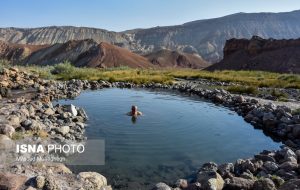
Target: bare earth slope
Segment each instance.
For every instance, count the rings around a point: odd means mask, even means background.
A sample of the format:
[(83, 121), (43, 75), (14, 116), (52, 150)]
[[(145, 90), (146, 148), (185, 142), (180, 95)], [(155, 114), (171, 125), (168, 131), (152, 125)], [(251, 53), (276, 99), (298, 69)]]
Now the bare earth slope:
[(32, 53), (42, 48), (47, 47), (44, 45), (32, 45), (16, 44), (12, 44), (4, 42), (0, 40), (0, 59), (2, 59), (14, 62), (19, 62), (25, 58)]
[(210, 65), (198, 55), (185, 53), (176, 51), (166, 50), (167, 49), (163, 50), (160, 50), (156, 52), (145, 55), (151, 63), (160, 67), (187, 68), (202, 69)]
[(277, 72), (284, 73), (300, 73), (300, 39), (294, 40), (278, 40), (270, 39), (266, 40), (259, 37), (254, 37), (250, 40), (244, 39), (232, 39), (227, 41), (224, 50), (224, 58), (220, 62), (213, 65), (207, 68), (207, 70), (257, 70)]
[(42, 65), (52, 65), (60, 63), (66, 61), (70, 61), (74, 65), (80, 67), (101, 67), (99, 68), (114, 67), (127, 66), (133, 68), (149, 68), (153, 66), (147, 59), (139, 55), (133, 53), (126, 49), (122, 48), (103, 42), (99, 44), (93, 40), (89, 39), (90, 40), (72, 40), (65, 43), (59, 43), (35, 52), (26, 59), (25, 62), (27, 64)]
[(264, 38), (287, 39), (300, 37), (300, 10), (296, 11), (283, 13), (239, 13), (218, 18), (195, 21), (175, 26), (157, 27), (146, 29), (136, 29), (123, 32), (113, 32), (101, 29), (65, 26), (57, 27), (45, 27), (28, 29), (18, 28), (0, 28), (0, 40), (12, 43), (33, 44), (48, 44), (63, 43), (72, 40), (92, 39), (99, 43), (106, 42), (126, 48), (134, 52), (142, 54), (147, 54), (162, 49), (180, 50), (178, 51), (198, 53), (206, 60), (213, 62), (221, 60), (223, 55), (222, 52), (226, 40), (233, 38), (250, 38), (254, 35), (258, 35)]

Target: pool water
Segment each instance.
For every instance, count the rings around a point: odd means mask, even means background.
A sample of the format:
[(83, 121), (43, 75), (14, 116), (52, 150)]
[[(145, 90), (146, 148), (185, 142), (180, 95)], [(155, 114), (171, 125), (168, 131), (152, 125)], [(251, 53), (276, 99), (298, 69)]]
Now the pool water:
[[(174, 183), (177, 178), (192, 178), (191, 174), (195, 173), (202, 163), (213, 161), (217, 163), (232, 162), (239, 158), (247, 158), (265, 149), (277, 149), (281, 145), (275, 142), (269, 137), (265, 136), (261, 130), (256, 130), (233, 111), (206, 101), (197, 97), (166, 91), (153, 91), (134, 89), (121, 89), (114, 88), (95, 91), (86, 91), (74, 100), (59, 100), (60, 104), (73, 104), (84, 108), (89, 116), (88, 126), (85, 133), (89, 139), (105, 139), (105, 166), (74, 166), (70, 167), (76, 172), (85, 171), (96, 171), (107, 177), (109, 184), (113, 185), (114, 189), (146, 189), (158, 182)], [(137, 105), (143, 115), (134, 120), (125, 114), (130, 111), (132, 105)]]

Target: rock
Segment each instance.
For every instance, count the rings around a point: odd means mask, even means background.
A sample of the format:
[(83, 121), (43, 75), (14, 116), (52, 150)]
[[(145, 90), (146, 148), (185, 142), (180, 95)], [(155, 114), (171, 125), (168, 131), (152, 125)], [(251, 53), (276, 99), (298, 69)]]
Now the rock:
[(19, 117), (15, 115), (12, 115), (8, 117), (9, 124), (13, 126), (19, 126), (20, 124), (20, 118)]
[(218, 168), (216, 163), (212, 162), (207, 162), (209, 163), (204, 163), (200, 169), (199, 171), (217, 171)]
[(105, 177), (98, 173), (94, 172), (82, 172), (78, 174), (78, 176), (79, 180), (83, 182), (85, 187), (88, 187), (92, 189), (99, 189), (103, 186), (107, 186), (107, 179)]
[(258, 190), (276, 190), (276, 187), (274, 183), (271, 179), (267, 178), (262, 178), (254, 182), (253, 189)]
[(188, 187), (188, 185), (187, 180), (183, 179), (178, 179), (175, 184), (177, 186), (175, 187), (183, 188), (183, 189)]
[(63, 164), (61, 163), (57, 163), (51, 167), (54, 172), (56, 173), (67, 174), (71, 174), (72, 172), (70, 169)]
[(17, 190), (21, 189), (21, 188), (25, 183), (27, 179), (27, 177), (25, 176), (18, 175), (7, 173), (0, 173), (0, 189), (3, 190)]
[(236, 95), (235, 100), (236, 102), (241, 103), (245, 102), (245, 98), (241, 95), (237, 96)]
[(3, 149), (3, 150), (8, 149), (13, 147), (14, 143), (8, 136), (0, 134), (0, 150)]
[(79, 108), (77, 109), (78, 115), (79, 116), (80, 116), (84, 118), (84, 120), (87, 120), (88, 118), (88, 116), (83, 108)]
[(32, 122), (31, 120), (27, 119), (21, 122), (21, 126), (25, 128), (27, 130), (29, 130), (31, 128)]
[[(8, 88), (6, 88), (0, 87), (0, 95), (3, 97), (10, 98), (12, 95), (11, 90)], [(1, 87), (1, 83), (0, 81), (0, 85)]]
[(60, 190), (59, 186), (58, 186), (57, 182), (53, 176), (48, 176), (45, 178), (45, 182), (43, 190)]
[(197, 176), (197, 180), (201, 185), (201, 187), (205, 190), (222, 190), (222, 189), (224, 185), (224, 181), (222, 177), (216, 171), (212, 170), (210, 171), (200, 171)]
[(300, 124), (295, 124), (297, 125), (293, 125), (292, 128), (292, 135), (296, 138), (300, 138)]
[(274, 172), (278, 170), (278, 166), (275, 162), (267, 161), (266, 161), (263, 165), (265, 169), (266, 169), (271, 172)]
[(273, 113), (269, 112), (270, 113), (264, 113), (263, 118), (263, 124), (267, 127), (274, 127), (276, 124), (277, 123), (276, 118)]
[(111, 186), (103, 186), (99, 189), (102, 190), (113, 190)]
[(151, 189), (153, 190), (172, 190), (167, 184), (160, 182), (161, 183), (156, 184), (154, 188)]
[(75, 106), (72, 104), (68, 105), (66, 105), (66, 111), (71, 113), (73, 116), (77, 116), (78, 113)]
[(36, 190), (36, 188), (29, 186), (31, 187), (28, 187), (24, 190)]
[[(239, 176), (245, 179), (249, 179), (253, 180), (254, 178), (254, 176), (251, 172), (247, 171), (249, 172), (244, 172)], [(258, 173), (258, 175), (259, 175), (259, 174)]]
[(55, 113), (51, 108), (47, 108), (44, 113), (48, 115), (54, 115)]
[(251, 190), (253, 189), (254, 181), (255, 180), (246, 179), (238, 177), (234, 177), (230, 179), (229, 178), (225, 180), (225, 183), (224, 190), (242, 190), (240, 189), (247, 190)]
[(10, 125), (6, 124), (5, 124), (1, 126), (0, 127), (0, 134), (3, 134), (11, 138), (12, 138), (12, 137), (15, 132), (15, 128)]
[(218, 94), (217, 94), (214, 98), (215, 101), (219, 103), (222, 103), (224, 100), (222, 95)]
[(68, 126), (64, 126), (56, 128), (56, 131), (64, 136), (70, 132), (70, 127)]
[(275, 162), (277, 161), (273, 158), (273, 157), (269, 155), (260, 154), (258, 155), (253, 156), (256, 158), (254, 159), (262, 160), (264, 162), (268, 161)]
[(298, 164), (297, 163), (288, 161), (289, 162), (285, 162), (280, 165), (279, 168), (284, 170), (285, 171), (289, 171), (296, 170), (298, 166)]
[(38, 91), (41, 92), (45, 91), (45, 87), (41, 85), (38, 87)]
[(300, 188), (300, 179), (292, 179), (288, 181), (283, 184), (278, 190), (299, 190)]
[(295, 157), (291, 156), (290, 157), (284, 158), (285, 163), (286, 162), (290, 162), (297, 163), (297, 159)]
[(277, 187), (279, 187), (285, 182), (281, 177), (274, 175), (272, 176), (272, 180), (276, 186)]
[(298, 160), (300, 160), (300, 149), (295, 152), (295, 153), (297, 157)]
[(45, 183), (45, 177), (41, 176), (37, 176), (35, 180), (36, 182), (36, 186), (38, 189), (42, 189), (44, 187)]
[(288, 159), (288, 157), (293, 157), (297, 159), (297, 157), (294, 151), (288, 148), (282, 150), (284, 150), (284, 159)]
[(231, 163), (224, 163), (226, 164), (222, 164), (218, 166), (218, 172), (223, 178), (226, 174), (227, 175), (234, 172), (234, 165)]

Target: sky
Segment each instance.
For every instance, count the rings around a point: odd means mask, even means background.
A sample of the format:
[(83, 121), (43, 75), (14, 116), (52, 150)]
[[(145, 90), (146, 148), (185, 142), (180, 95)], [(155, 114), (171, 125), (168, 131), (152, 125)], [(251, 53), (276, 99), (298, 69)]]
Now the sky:
[(115, 31), (122, 31), (137, 28), (144, 28), (182, 24), (186, 22), (203, 19), (214, 18), (240, 12), (285, 12), (300, 9), (300, 0), (0, 0), (0, 27), (23, 27), (27, 28), (47, 26), (61, 26), (65, 25), (72, 26), (82, 26), (100, 28)]

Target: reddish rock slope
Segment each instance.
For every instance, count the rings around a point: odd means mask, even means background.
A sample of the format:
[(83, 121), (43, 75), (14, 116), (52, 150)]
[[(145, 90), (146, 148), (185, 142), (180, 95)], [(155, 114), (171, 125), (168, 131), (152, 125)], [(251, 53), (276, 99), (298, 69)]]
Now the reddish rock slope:
[(207, 68), (207, 70), (258, 70), (275, 72), (284, 73), (300, 73), (300, 39), (290, 40), (285, 40), (263, 39), (259, 37), (255, 36), (249, 40), (245, 39), (232, 39), (227, 41), (223, 50), (224, 56), (223, 60)]
[(194, 54), (190, 54), (176, 51), (166, 50), (168, 49), (164, 49), (153, 53), (151, 53), (147, 55), (146, 56), (151, 63), (160, 67), (165, 67), (184, 68), (188, 68), (201, 69), (206, 67), (210, 65), (198, 55)]

